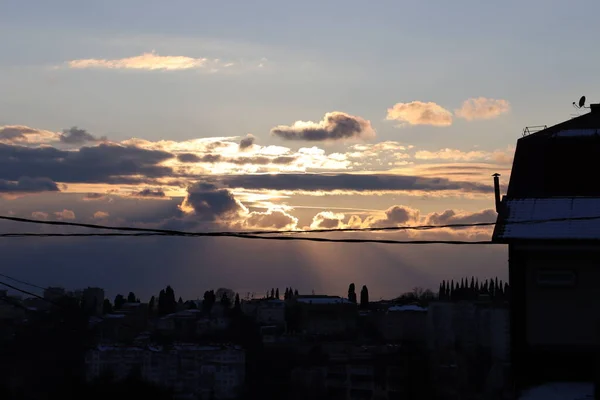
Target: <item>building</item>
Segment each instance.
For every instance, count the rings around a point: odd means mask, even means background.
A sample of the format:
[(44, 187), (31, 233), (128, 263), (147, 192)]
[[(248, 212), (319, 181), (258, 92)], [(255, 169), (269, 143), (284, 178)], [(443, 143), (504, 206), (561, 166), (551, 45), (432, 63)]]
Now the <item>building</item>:
[(241, 305), (243, 313), (253, 318), (259, 325), (276, 326), (285, 326), (286, 311), (285, 308), (285, 301), (278, 299), (254, 299), (256, 300), (243, 301)]
[(388, 341), (398, 341), (413, 342), (424, 341), (426, 337), (427, 313), (427, 308), (422, 307), (415, 305), (396, 305), (387, 308), (384, 312), (379, 312), (377, 316), (377, 321), (379, 329), (384, 339)]
[(101, 316), (103, 313), (104, 290), (100, 288), (96, 288), (88, 287), (82, 291), (82, 306), (90, 315)]
[(351, 335), (356, 329), (358, 314), (358, 310), (356, 304), (346, 299), (335, 296), (313, 295), (305, 295), (295, 297), (290, 301), (294, 310), (292, 314), (297, 316), (296, 324), (299, 332), (309, 335), (329, 336), (334, 335)]
[(493, 237), (494, 242), (508, 244), (509, 279), (511, 290), (511, 355), (513, 371), (517, 387), (526, 387), (532, 381), (593, 380), (595, 348), (598, 343), (600, 300), (596, 293), (600, 279), (600, 219), (594, 219), (600, 215), (600, 186), (593, 175), (600, 159), (600, 104), (592, 104), (588, 113), (530, 134), (525, 130), (523, 137), (518, 140), (506, 196), (500, 199), (500, 189), (497, 176), (495, 181), (498, 218)]
[(55, 301), (65, 296), (66, 292), (64, 288), (60, 287), (49, 287), (45, 289), (44, 290), (43, 296), (45, 300), (51, 301)]
[(86, 354), (86, 375), (88, 380), (92, 380), (101, 376), (104, 371), (110, 370), (117, 379), (123, 379), (136, 370), (140, 372), (142, 379), (173, 390), (180, 395), (191, 395), (197, 398), (235, 399), (245, 381), (245, 355), (244, 350), (236, 346), (203, 346), (191, 344), (177, 344), (169, 347), (153, 346), (98, 346)]

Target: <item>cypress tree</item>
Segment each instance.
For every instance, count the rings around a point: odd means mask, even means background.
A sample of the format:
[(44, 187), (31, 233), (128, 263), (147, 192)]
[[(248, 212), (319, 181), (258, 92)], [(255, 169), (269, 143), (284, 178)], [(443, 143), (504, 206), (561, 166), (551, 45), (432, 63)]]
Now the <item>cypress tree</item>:
[(275, 292), (275, 298), (277, 299), (281, 298), (279, 296), (279, 289), (277, 288)]
[(352, 283), (349, 285), (348, 294), (348, 300), (351, 302), (356, 304), (357, 302), (357, 298), (355, 290), (355, 285), (356, 284)]
[(360, 307), (365, 309), (369, 307), (369, 295), (368, 290), (366, 285), (363, 285), (360, 295)]

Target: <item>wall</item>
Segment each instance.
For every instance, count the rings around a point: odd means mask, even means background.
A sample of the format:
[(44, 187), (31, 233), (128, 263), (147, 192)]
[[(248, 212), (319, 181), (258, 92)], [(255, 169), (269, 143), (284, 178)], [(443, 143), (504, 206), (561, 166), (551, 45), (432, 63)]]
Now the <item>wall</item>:
[[(574, 252), (560, 255), (553, 255), (541, 253), (528, 256), (526, 267), (526, 299), (527, 343), (534, 346), (538, 345), (553, 346), (559, 345), (592, 346), (597, 342), (597, 330), (600, 307), (600, 297), (596, 292), (600, 286), (600, 267), (598, 255), (585, 255), (581, 253)], [(540, 271), (559, 271), (562, 270), (571, 270), (575, 272), (575, 280), (572, 285), (556, 286), (544, 286), (539, 284), (538, 279)]]

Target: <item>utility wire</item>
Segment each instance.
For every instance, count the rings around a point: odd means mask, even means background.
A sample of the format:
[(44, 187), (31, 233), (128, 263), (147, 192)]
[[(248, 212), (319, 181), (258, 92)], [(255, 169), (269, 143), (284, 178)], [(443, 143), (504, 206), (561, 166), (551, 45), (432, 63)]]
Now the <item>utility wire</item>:
[[(294, 233), (370, 232), (375, 231), (426, 230), (445, 228), (464, 228), (469, 227), (494, 226), (496, 222), (480, 223), (435, 225), (405, 226), (362, 228), (346, 228), (280, 231), (249, 231), (235, 232), (231, 231), (211, 232), (194, 232), (146, 228), (126, 227), (120, 227), (59, 221), (42, 221), (16, 217), (0, 216), (0, 220), (7, 220), (17, 222), (52, 225), (80, 227), (95, 229), (111, 230), (133, 232), (128, 234), (116, 233), (1, 233), (0, 237), (69, 237), (116, 236), (176, 236), (199, 237), (233, 237), (249, 239), (276, 240), (298, 240), (320, 242), (355, 243), (407, 244), (495, 244), (491, 241), (455, 241), (433, 240), (403, 240), (365, 239), (336, 239), (295, 236), (286, 236), (280, 234)], [(598, 220), (600, 216), (589, 216), (587, 217), (561, 218), (515, 221), (505, 221), (511, 224), (535, 224), (555, 222)], [(262, 236), (266, 234), (279, 234), (279, 236)]]
[(3, 277), (13, 281), (16, 282), (32, 287), (43, 290), (45, 290), (48, 288), (40, 286), (39, 286), (35, 284), (24, 281), (7, 275), (0, 273), (0, 277)]
[[(244, 239), (273, 240), (286, 241), (304, 241), (321, 242), (344, 243), (367, 243), (390, 244), (430, 244), (471, 245), (489, 245), (498, 243), (490, 241), (468, 241), (446, 240), (397, 240), (375, 239), (342, 239), (296, 236), (269, 236), (238, 234), (232, 234), (230, 235), (220, 235), (220, 237), (230, 237)], [(158, 236), (167, 237), (194, 237), (199, 235), (192, 234), (184, 235), (179, 234), (175, 235), (156, 233), (140, 233), (134, 234), (112, 233), (107, 233), (103, 234), (99, 233), (49, 233), (45, 234), (31, 233), (23, 233), (21, 234), (0, 234), (0, 237), (10, 238), (23, 237), (96, 237), (154, 237)], [(201, 235), (204, 236), (213, 236), (211, 235)]]
[[(394, 230), (425, 230), (447, 228), (457, 228), (491, 226), (496, 225), (496, 222), (467, 223), (451, 224), (429, 225), (412, 225), (362, 228), (343, 228), (321, 229), (297, 230), (267, 230), (245, 231), (229, 231), (195, 232), (150, 228), (126, 227), (112, 226), (61, 221), (47, 221), (7, 216), (0, 216), (0, 220), (37, 224), (80, 227), (94, 229), (137, 232), (159, 233), (173, 235), (212, 236), (251, 235), (268, 234), (299, 233), (320, 233), (343, 232), (364, 232)], [(504, 222), (511, 224), (535, 224), (553, 222), (600, 220), (600, 215), (595, 216), (573, 217), (512, 221), (508, 220)]]

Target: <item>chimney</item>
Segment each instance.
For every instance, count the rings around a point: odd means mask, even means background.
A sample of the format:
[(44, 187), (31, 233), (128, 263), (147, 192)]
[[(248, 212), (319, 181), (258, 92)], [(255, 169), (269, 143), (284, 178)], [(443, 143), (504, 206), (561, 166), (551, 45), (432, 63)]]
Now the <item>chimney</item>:
[(590, 109), (591, 113), (600, 113), (600, 103), (595, 103), (597, 104), (590, 104)]
[(501, 204), (500, 191), (500, 187), (499, 180), (500, 174), (496, 173), (492, 175), (494, 179), (494, 186), (495, 200), (495, 204), (496, 212), (498, 213), (500, 212)]

